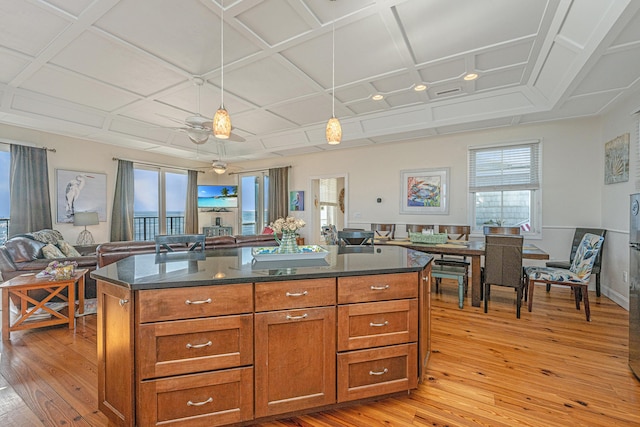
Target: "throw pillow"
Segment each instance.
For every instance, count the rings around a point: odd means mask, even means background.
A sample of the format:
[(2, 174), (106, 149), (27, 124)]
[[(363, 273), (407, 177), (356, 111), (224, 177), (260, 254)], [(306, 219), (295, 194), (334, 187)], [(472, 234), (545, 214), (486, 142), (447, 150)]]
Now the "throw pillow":
[(45, 245), (44, 243), (25, 237), (13, 237), (4, 244), (14, 263), (29, 262), (37, 259), (40, 255), (40, 251)]
[(60, 249), (52, 244), (48, 244), (42, 248), (42, 252), (44, 256), (46, 259), (65, 258), (65, 256), (60, 250)]
[(72, 245), (67, 242), (63, 240), (58, 240), (58, 244), (57, 245), (58, 247), (66, 257), (80, 257), (81, 255)]
[(59, 231), (55, 230), (48, 229), (44, 229), (36, 232), (29, 233), (32, 237), (34, 239), (44, 243), (49, 243), (55, 245), (58, 243), (58, 240), (63, 240), (63, 236)]

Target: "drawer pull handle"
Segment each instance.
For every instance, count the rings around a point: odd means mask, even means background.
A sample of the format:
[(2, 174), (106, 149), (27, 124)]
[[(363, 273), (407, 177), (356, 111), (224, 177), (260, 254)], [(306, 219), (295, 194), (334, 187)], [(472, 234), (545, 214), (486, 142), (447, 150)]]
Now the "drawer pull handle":
[(212, 299), (210, 298), (206, 299), (208, 300), (203, 300), (195, 301), (187, 300), (186, 299), (185, 304), (190, 305), (207, 304), (212, 302)]
[(388, 325), (389, 323), (388, 321), (384, 321), (384, 323), (376, 323), (370, 322), (370, 327), (383, 327)]
[(212, 341), (208, 341), (207, 343), (199, 344), (195, 344), (195, 345), (188, 343), (186, 344), (186, 348), (191, 349), (198, 349), (210, 346), (212, 345)]
[(390, 285), (378, 286), (373, 285), (369, 287), (371, 288), (369, 289), (374, 290), (385, 290), (389, 289)]
[(306, 291), (305, 291), (298, 293), (294, 293), (286, 292), (286, 294), (284, 294), (288, 297), (299, 297), (308, 295), (308, 292)]
[(122, 307), (130, 301), (127, 299), (120, 299), (119, 302), (120, 306)]
[(383, 371), (374, 372), (376, 371), (371, 371), (370, 370), (369, 375), (375, 376), (378, 376), (386, 374), (388, 371), (387, 367), (386, 369), (385, 367)]
[(299, 316), (295, 316), (287, 315), (286, 318), (288, 320), (298, 320), (303, 319), (309, 316), (308, 315), (307, 313), (304, 314)]
[(213, 401), (213, 399), (214, 398), (210, 397), (206, 400), (201, 402), (192, 402), (190, 399), (187, 403), (188, 406), (200, 406), (204, 405)]

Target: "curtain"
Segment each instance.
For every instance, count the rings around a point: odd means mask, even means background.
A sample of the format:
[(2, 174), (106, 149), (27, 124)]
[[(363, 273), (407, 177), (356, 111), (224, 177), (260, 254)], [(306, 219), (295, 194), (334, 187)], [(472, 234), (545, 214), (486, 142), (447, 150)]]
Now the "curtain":
[(197, 192), (197, 185), (198, 171), (193, 170), (189, 170), (188, 174), (185, 215), (185, 226), (184, 230), (185, 234), (197, 234), (199, 227), (198, 221), (197, 200), (198, 195)]
[(50, 199), (47, 154), (47, 149), (11, 144), (10, 187), (10, 215), (9, 236), (52, 228), (51, 205)]
[(269, 209), (268, 216), (269, 224), (279, 218), (288, 216), (288, 175), (289, 167), (269, 169)]
[(133, 226), (134, 204), (134, 175), (133, 162), (124, 160), (118, 160), (118, 170), (116, 180), (114, 199), (111, 218), (111, 235), (110, 242), (123, 241), (129, 241), (134, 239)]

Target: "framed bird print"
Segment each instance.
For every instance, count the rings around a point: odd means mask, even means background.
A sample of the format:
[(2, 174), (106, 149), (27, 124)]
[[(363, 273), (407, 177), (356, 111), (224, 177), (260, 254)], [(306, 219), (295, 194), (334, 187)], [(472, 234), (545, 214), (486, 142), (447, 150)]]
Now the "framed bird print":
[(107, 219), (106, 186), (106, 174), (89, 172), (75, 171), (56, 169), (57, 209), (57, 223), (74, 223), (74, 212), (98, 212), (99, 221), (103, 222)]

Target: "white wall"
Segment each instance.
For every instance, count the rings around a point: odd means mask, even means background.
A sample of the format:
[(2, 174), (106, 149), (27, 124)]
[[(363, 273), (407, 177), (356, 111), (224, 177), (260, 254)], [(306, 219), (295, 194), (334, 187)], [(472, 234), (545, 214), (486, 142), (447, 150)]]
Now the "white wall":
[(602, 227), (607, 229), (606, 246), (603, 256), (603, 282), (607, 283), (605, 294), (622, 306), (628, 309), (628, 299), (629, 283), (623, 281), (623, 272), (629, 272), (629, 217), (630, 207), (629, 198), (630, 194), (640, 192), (640, 183), (635, 181), (639, 174), (638, 168), (639, 162), (637, 125), (638, 117), (632, 114), (640, 109), (640, 101), (636, 95), (620, 103), (614, 109), (603, 116), (602, 135), (601, 142), (603, 149), (605, 143), (627, 132), (630, 134), (630, 178), (628, 182), (606, 185), (602, 186)]

